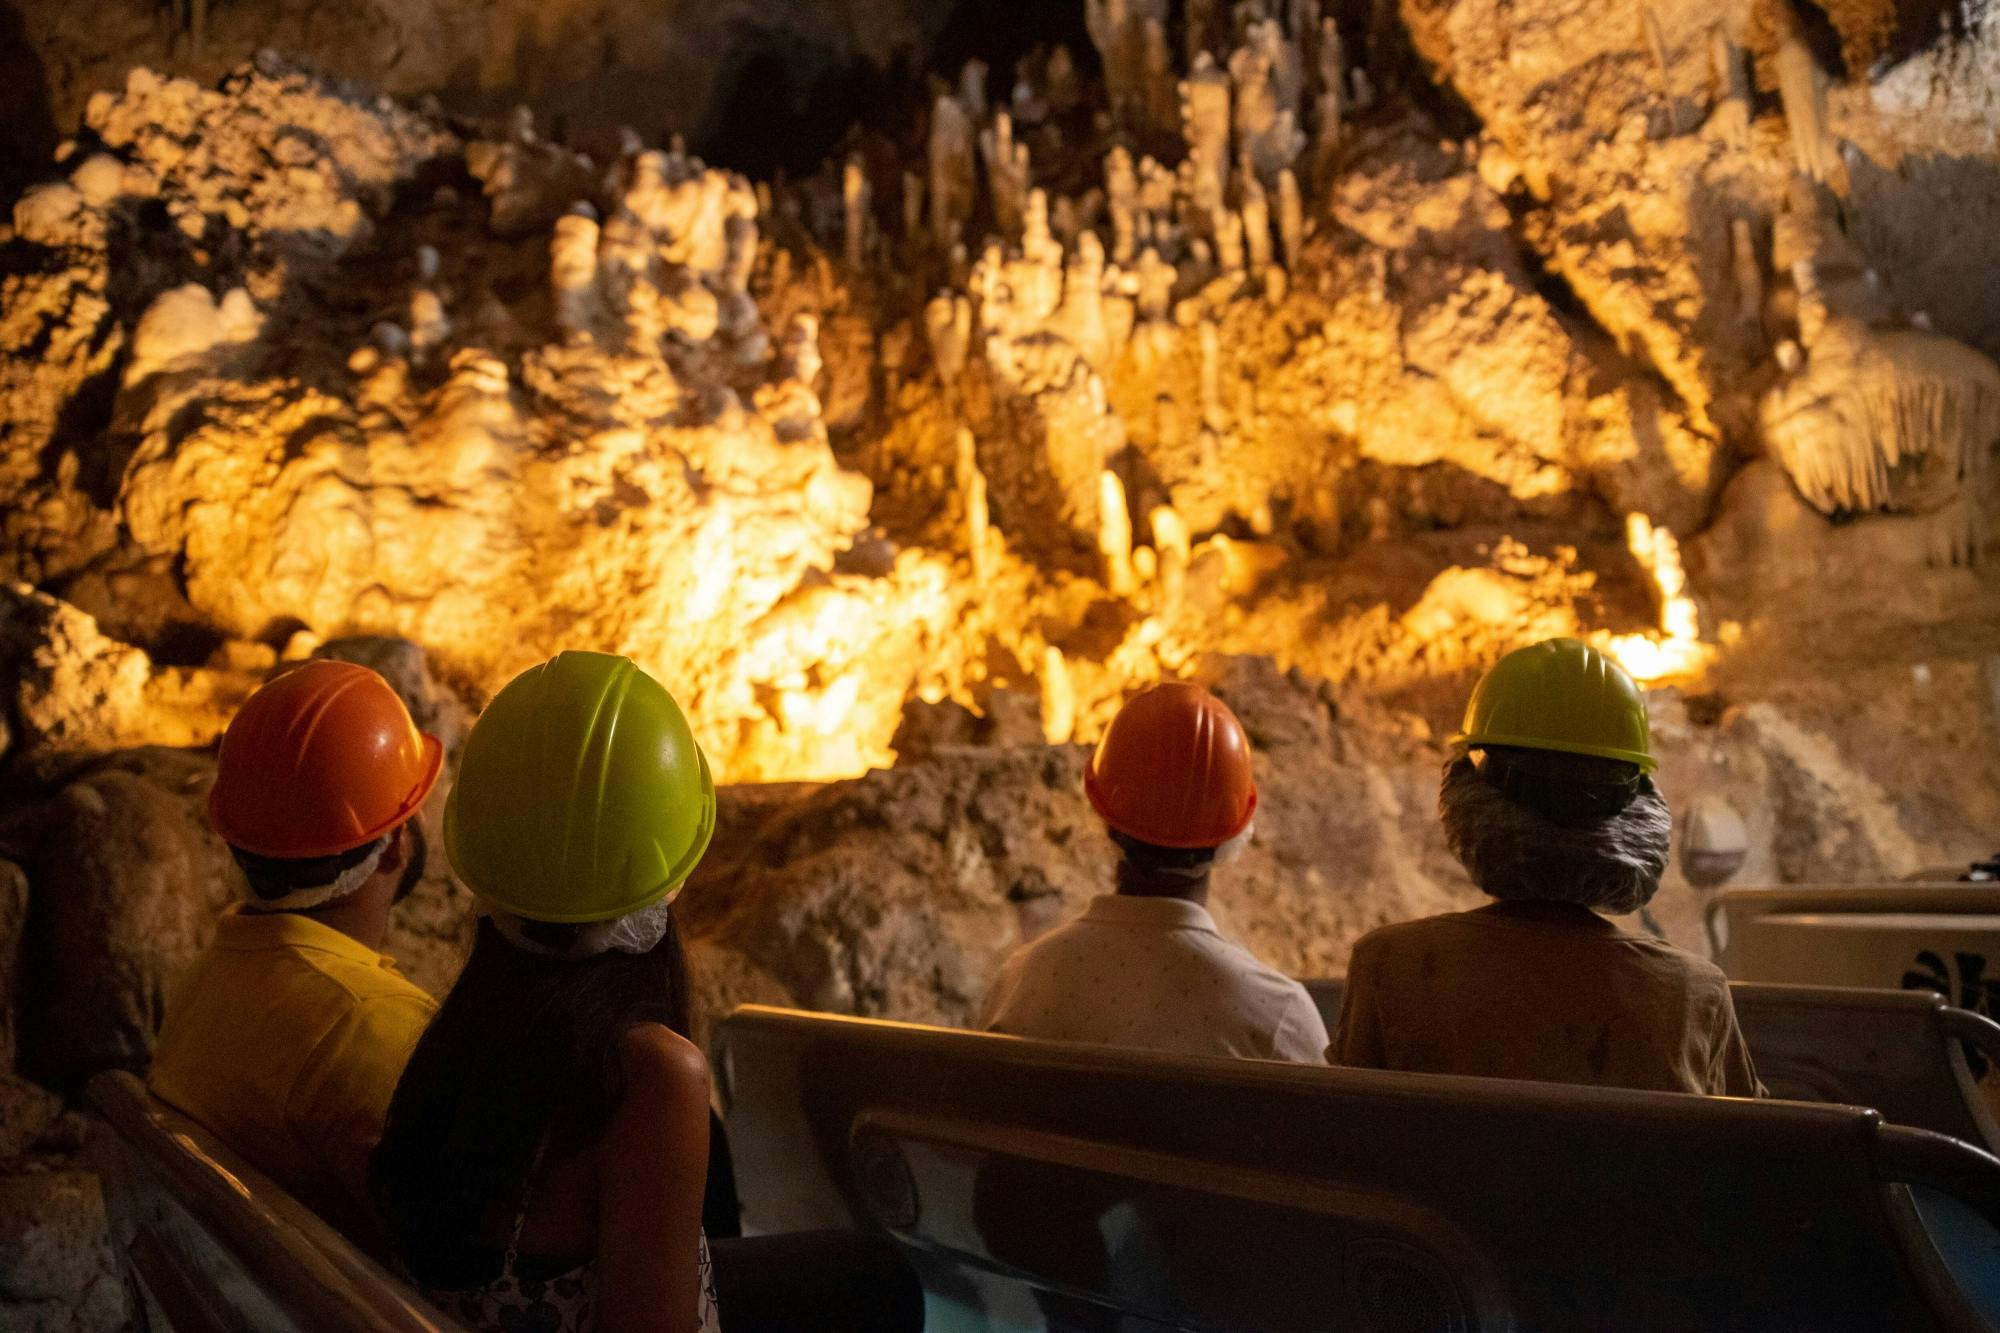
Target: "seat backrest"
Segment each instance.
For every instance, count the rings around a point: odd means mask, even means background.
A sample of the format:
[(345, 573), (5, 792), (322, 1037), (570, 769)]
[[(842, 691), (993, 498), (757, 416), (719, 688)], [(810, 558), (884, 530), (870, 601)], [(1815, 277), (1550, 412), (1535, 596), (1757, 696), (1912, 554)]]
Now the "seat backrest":
[(342, 1333), (364, 1329), (395, 1333), (462, 1333), (459, 1326), (431, 1310), (417, 1295), (199, 1125), (153, 1098), (132, 1074), (99, 1074), (86, 1088), (87, 1103), (99, 1116), (89, 1141), (92, 1158), (103, 1177), (113, 1241), (153, 1333), (250, 1329), (263, 1333)]
[(1760, 1077), (1774, 1096), (1873, 1107), (1891, 1122), (1943, 1133), (2000, 1152), (2000, 1130), (1967, 1060), (1968, 1043), (1988, 1060), (2000, 1057), (2000, 1024), (1954, 1007), (1934, 992), (1744, 983), (1731, 985), (1735, 1008)]
[(1327, 1032), (1331, 1035), (1337, 1031), (1346, 988), (1345, 977), (1306, 980), (1302, 982), (1320, 1015)]
[(1717, 941), (1718, 962), (1733, 980), (1892, 989), (1922, 987), (1942, 992), (1963, 1008), (1997, 1015), (1993, 997), (2000, 988), (2000, 884), (1922, 885), (1889, 883), (1730, 889), (1716, 896), (1707, 909), (1711, 939)]
[[(924, 1279), (935, 1327), (998, 1326), (1217, 1330), (1372, 1329), (1545, 1333), (1708, 1329), (1923, 1330), (1984, 1328), (1949, 1274), (1961, 1254), (2000, 1240), (2000, 1162), (1952, 1139), (1885, 1125), (1868, 1110), (1173, 1056), (748, 1007), (723, 1021), (720, 1070), (749, 1231), (878, 1227), (897, 1237)], [(1930, 1241), (1912, 1190), (1965, 1223), (1956, 1248)]]

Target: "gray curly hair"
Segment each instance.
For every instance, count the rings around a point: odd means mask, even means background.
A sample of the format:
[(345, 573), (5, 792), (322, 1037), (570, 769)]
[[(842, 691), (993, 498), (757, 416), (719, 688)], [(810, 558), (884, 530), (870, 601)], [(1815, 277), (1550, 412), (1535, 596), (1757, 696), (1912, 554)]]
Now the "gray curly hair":
[(1671, 814), (1651, 780), (1642, 778), (1638, 793), (1621, 813), (1605, 818), (1559, 821), (1508, 797), (1482, 777), (1469, 758), (1460, 757), (1446, 765), (1438, 801), (1447, 845), (1481, 890), (1496, 899), (1562, 901), (1613, 914), (1631, 913), (1646, 905), (1656, 893), (1670, 856)]

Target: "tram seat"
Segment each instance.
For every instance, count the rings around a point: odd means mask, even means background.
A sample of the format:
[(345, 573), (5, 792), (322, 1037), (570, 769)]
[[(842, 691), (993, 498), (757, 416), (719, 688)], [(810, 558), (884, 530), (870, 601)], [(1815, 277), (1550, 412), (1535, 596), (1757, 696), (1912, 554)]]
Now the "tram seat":
[[(1731, 986), (1733, 1002), (1759, 1076), (1773, 1096), (1804, 1101), (1848, 1104), (1873, 1108), (1894, 1124), (1935, 1131), (2000, 1154), (2000, 1127), (1968, 1059), (1968, 1047), (1982, 1066), (2000, 1066), (2000, 1026), (1984, 1016), (1954, 1007), (1936, 992), (1735, 982)], [(1304, 981), (1330, 1032), (1337, 1027), (1345, 985), (1343, 978)]]
[(255, 1329), (262, 1333), (345, 1333), (363, 1329), (385, 1333), (463, 1333), (462, 1327), (432, 1310), (414, 1292), (195, 1122), (157, 1100), (129, 1073), (113, 1072), (94, 1077), (86, 1088), (86, 1101), (97, 1117), (89, 1141), (90, 1154), (103, 1179), (112, 1238), (146, 1333)]
[(2000, 1162), (1954, 1139), (1885, 1123), (1866, 1109), (1164, 1055), (749, 1007), (720, 1024), (718, 1068), (749, 1232), (845, 1227), (894, 1237), (923, 1279), (930, 1329), (1341, 1330), (1679, 1333), (1694, 1328), (1871, 1333), (2000, 1328)]
[(1872, 1107), (1891, 1122), (1947, 1134), (1993, 1152), (2000, 1152), (2000, 1127), (1968, 1061), (1968, 1046), (1983, 1064), (2000, 1063), (2000, 1023), (1954, 1006), (1936, 992), (1750, 983), (1732, 984), (1734, 1004), (1760, 1078), (1774, 1096)]

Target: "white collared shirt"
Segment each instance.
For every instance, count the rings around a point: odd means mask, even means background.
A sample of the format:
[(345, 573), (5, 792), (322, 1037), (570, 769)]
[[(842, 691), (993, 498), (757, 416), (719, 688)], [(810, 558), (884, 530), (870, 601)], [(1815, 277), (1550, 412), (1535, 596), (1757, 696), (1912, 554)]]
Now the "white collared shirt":
[(1015, 951), (1006, 961), (988, 994), (980, 1026), (992, 1031), (1042, 1039), (1128, 1046), (1174, 1053), (1231, 1056), (1321, 1063), (1328, 1042), (1323, 1022), (1305, 987), (1264, 964), (1223, 936), (1204, 907), (1180, 898), (1106, 895), (1093, 899), (1081, 916)]

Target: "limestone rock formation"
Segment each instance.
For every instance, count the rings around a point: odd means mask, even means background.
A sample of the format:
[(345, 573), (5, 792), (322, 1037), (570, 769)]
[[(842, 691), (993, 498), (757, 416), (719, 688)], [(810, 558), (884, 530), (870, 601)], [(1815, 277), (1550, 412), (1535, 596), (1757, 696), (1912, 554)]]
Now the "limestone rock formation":
[(204, 801), (213, 769), (202, 758), (173, 751), (135, 749), (76, 778), (41, 813), (30, 843), (15, 849), (29, 877), (30, 906), (21, 979), (20, 1047), (23, 1067), (45, 1080), (65, 1086), (106, 1068), (145, 1068), (169, 987), (212, 933), (215, 915), (229, 898), (237, 871), (225, 848), (207, 827)]

